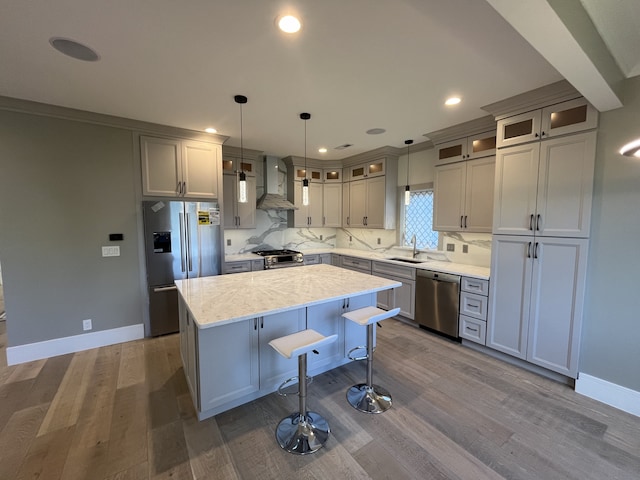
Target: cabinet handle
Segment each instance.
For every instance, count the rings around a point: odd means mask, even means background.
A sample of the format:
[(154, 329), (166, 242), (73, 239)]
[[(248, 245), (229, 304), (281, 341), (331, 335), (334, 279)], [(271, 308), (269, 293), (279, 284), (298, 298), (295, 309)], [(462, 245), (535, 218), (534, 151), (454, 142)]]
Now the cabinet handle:
[(347, 224), (349, 227), (350, 223), (350, 218), (351, 217), (347, 216)]
[(182, 193), (182, 183), (180, 180), (177, 184), (176, 189), (178, 195), (181, 195)]
[(533, 231), (533, 222), (534, 216), (532, 213), (530, 216), (529, 230)]
[(260, 317), (260, 328), (263, 329), (264, 327), (264, 317)]
[(187, 188), (186, 187), (186, 181), (183, 181), (182, 184), (182, 195), (184, 196), (186, 193)]
[(541, 136), (545, 136), (546, 135), (545, 131), (542, 131), (541, 134)]
[(464, 218), (464, 227), (466, 230), (467, 226), (467, 215), (465, 215)]
[(254, 318), (254, 330), (257, 330), (257, 318)]
[(347, 303), (347, 308), (346, 306), (347, 310), (350, 306), (350, 299), (348, 298), (346, 299)]
[(541, 216), (539, 213), (537, 216), (536, 227), (536, 231), (540, 231)]
[(463, 228), (463, 217), (461, 214), (460, 219), (460, 228)]
[(467, 330), (474, 332), (476, 332), (477, 334), (478, 330), (479, 329), (474, 329), (467, 326), (466, 329)]
[(528, 242), (527, 253), (527, 258), (531, 258), (531, 250), (532, 242)]
[(539, 243), (537, 242), (535, 242), (534, 257), (536, 260), (538, 257), (538, 251)]
[(323, 216), (322, 218), (324, 219), (322, 221), (323, 227), (326, 223), (326, 217)]
[(534, 135), (537, 139), (539, 137), (538, 133), (535, 133)]

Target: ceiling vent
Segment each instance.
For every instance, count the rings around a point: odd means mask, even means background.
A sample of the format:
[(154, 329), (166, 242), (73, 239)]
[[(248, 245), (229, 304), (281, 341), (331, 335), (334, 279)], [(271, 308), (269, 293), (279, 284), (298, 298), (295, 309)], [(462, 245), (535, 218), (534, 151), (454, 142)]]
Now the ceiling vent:
[(335, 147), (336, 150), (343, 150), (352, 146), (354, 145), (352, 144), (347, 144), (349, 143), (345, 144)]

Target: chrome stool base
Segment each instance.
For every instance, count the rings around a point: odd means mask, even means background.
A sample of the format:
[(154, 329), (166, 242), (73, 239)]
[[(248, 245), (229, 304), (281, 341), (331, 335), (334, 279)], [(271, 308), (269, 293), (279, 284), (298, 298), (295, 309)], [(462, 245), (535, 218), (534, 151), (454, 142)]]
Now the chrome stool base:
[(322, 448), (329, 436), (330, 431), (328, 423), (324, 418), (317, 413), (308, 411), (304, 417), (297, 412), (281, 420), (276, 429), (276, 438), (281, 448), (290, 453), (302, 455), (313, 453)]
[(347, 400), (352, 407), (362, 412), (374, 414), (383, 413), (391, 407), (392, 401), (391, 395), (386, 389), (374, 384), (370, 387), (367, 383), (362, 383), (349, 388), (346, 394)]

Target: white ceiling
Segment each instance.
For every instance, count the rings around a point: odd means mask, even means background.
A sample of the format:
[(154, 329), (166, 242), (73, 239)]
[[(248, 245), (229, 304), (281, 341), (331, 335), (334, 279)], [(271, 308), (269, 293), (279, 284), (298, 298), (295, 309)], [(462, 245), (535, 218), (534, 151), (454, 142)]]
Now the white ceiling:
[[(151, 1), (51, 0), (0, 1), (0, 95), (24, 99), (196, 130), (214, 126), (230, 145), (240, 145), (240, 111), (232, 96), (243, 93), (250, 101), (243, 107), (244, 147), (279, 156), (304, 155), (304, 124), (298, 114), (307, 111), (313, 116), (307, 123), (307, 156), (316, 158), (339, 159), (384, 146), (404, 147), (404, 140), (425, 141), (423, 134), (487, 115), (480, 107), (564, 78), (490, 5), (480, 0), (230, 0)], [(83, 62), (66, 57), (48, 45), (50, 37), (74, 39), (95, 49), (102, 58), (97, 62)], [(286, 35), (275, 29), (275, 18), (286, 11), (301, 14), (304, 27), (298, 35)], [(464, 99), (457, 107), (444, 107), (444, 100), (455, 93)], [(385, 128), (384, 135), (366, 135), (366, 129)], [(347, 142), (354, 145), (346, 150), (333, 149)], [(320, 145), (330, 149), (325, 155), (316, 152)], [(599, 2), (583, 0), (585, 7)], [(625, 0), (627, 7), (638, 0)]]

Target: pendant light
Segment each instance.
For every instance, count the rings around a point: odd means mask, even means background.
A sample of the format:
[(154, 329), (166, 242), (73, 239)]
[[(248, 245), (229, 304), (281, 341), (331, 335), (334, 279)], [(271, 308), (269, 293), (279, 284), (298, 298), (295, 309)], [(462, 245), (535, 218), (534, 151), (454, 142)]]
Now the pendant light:
[(242, 95), (234, 95), (234, 101), (240, 105), (240, 132), (241, 150), (240, 167), (238, 189), (238, 203), (248, 203), (247, 186), (246, 175), (243, 170), (243, 128), (242, 105), (247, 103), (247, 97)]
[(405, 142), (404, 142), (407, 146), (407, 180), (405, 188), (404, 204), (407, 206), (410, 204), (410, 196), (409, 175), (409, 170), (410, 162), (409, 164), (410, 154), (409, 149), (411, 144), (413, 143), (413, 140), (405, 140)]
[(304, 146), (304, 165), (305, 177), (303, 181), (302, 192), (302, 200), (303, 206), (309, 206), (309, 180), (307, 177), (307, 142), (306, 121), (312, 116), (308, 113), (301, 113), (299, 118), (305, 121)]
[(625, 156), (631, 157), (635, 156), (636, 157), (640, 157), (640, 138), (634, 141), (627, 144), (622, 147), (619, 153)]

